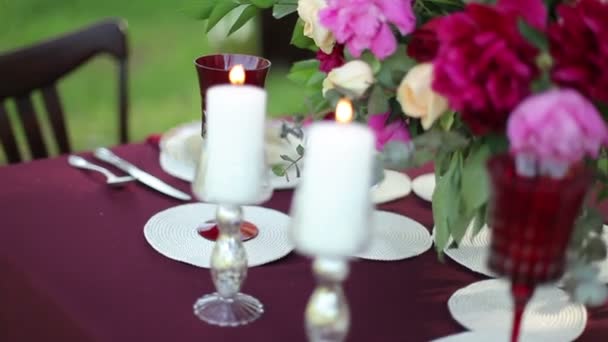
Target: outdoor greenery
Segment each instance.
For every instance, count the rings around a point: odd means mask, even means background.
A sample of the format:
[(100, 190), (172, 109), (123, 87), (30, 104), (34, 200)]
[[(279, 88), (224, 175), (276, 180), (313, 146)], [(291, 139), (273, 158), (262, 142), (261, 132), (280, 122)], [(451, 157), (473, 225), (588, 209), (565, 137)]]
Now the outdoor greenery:
[[(193, 60), (200, 55), (216, 52), (260, 53), (260, 36), (257, 30), (257, 22), (252, 22), (228, 38), (226, 34), (235, 19), (227, 18), (207, 35), (206, 22), (197, 19), (200, 4), (206, 0), (178, 0), (172, 1), (150, 0), (107, 0), (103, 1), (81, 0), (0, 0), (0, 53), (31, 44), (85, 26), (103, 18), (120, 17), (127, 20), (131, 55), (130, 64), (130, 136), (132, 141), (140, 141), (150, 134), (163, 132), (179, 124), (200, 119), (200, 102)], [(109, 57), (98, 57), (60, 82), (59, 88), (63, 98), (71, 139), (76, 150), (86, 150), (99, 146), (117, 144), (116, 121), (116, 70)], [(280, 61), (275, 61), (266, 86), (269, 91), (269, 112), (273, 115), (301, 111), (303, 103), (298, 87), (284, 77), (289, 66), (281, 66)], [(14, 114), (13, 104), (8, 102), (8, 109)], [(4, 159), (3, 152), (0, 148), (0, 164)]]

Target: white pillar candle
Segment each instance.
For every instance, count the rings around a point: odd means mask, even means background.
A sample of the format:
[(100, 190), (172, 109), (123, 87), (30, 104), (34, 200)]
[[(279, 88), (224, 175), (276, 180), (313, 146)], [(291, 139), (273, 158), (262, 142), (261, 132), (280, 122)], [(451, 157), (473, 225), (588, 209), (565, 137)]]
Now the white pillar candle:
[(206, 129), (205, 145), (196, 171), (195, 180), (193, 184), (193, 192), (199, 199), (209, 202), (225, 204), (255, 204), (259, 202), (267, 179), (267, 168), (265, 164), (264, 147), (264, 138), (267, 94), (262, 88), (246, 85), (219, 85), (208, 89), (206, 100)]
[(374, 136), (366, 126), (354, 123), (344, 124), (329, 122), (314, 123), (310, 128), (301, 182), (296, 192), (292, 206), (292, 236), (298, 251), (304, 254), (319, 256), (338, 257), (351, 256), (361, 250), (370, 236), (372, 205), (370, 191), (373, 177), (374, 143)]

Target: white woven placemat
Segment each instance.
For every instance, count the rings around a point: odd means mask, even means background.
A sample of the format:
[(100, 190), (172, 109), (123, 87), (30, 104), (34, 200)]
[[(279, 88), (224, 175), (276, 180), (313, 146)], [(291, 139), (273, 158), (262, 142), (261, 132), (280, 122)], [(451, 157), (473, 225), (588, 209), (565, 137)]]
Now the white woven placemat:
[(444, 251), (446, 255), (459, 264), (475, 272), (491, 277), (496, 277), (496, 274), (490, 270), (487, 264), (489, 253), (491, 234), (490, 230), (486, 225), (481, 229), (477, 235), (473, 237), (472, 228), (470, 225), (458, 248), (448, 248)]
[[(144, 227), (144, 235), (148, 243), (157, 251), (166, 257), (200, 267), (209, 268), (211, 254), (214, 243), (200, 236), (197, 229), (202, 223), (215, 218), (216, 205), (201, 203), (195, 203), (174, 207), (160, 212), (151, 217)], [(250, 268), (280, 259), (290, 253), (294, 247), (289, 235), (290, 217), (275, 210), (259, 207), (243, 206), (244, 220), (257, 224), (259, 231), (258, 237), (244, 242)]]
[(385, 170), (385, 176), (382, 182), (376, 187), (372, 189), (372, 199), (375, 204), (387, 203), (404, 197), (410, 194), (412, 187), (410, 178), (406, 175), (402, 173), (390, 170)]
[[(509, 336), (513, 319), (513, 306), (509, 283), (501, 279), (490, 279), (471, 284), (455, 292), (448, 301), (448, 308), (453, 318), (469, 330), (478, 331), (490, 331), (499, 336), (505, 335)], [(538, 287), (526, 308), (522, 323), (521, 336), (525, 338), (538, 339), (545, 341), (572, 341), (582, 334), (585, 328), (587, 320), (587, 311), (583, 305), (570, 302), (569, 297), (563, 290), (553, 286)]]
[(435, 176), (432, 172), (427, 174), (424, 174), (417, 177), (412, 181), (412, 188), (414, 193), (419, 197), (427, 201), (431, 202), (433, 193), (435, 188)]
[(431, 248), (432, 244), (432, 239), (427, 229), (419, 223), (407, 217), (393, 213), (382, 211), (374, 211), (373, 222), (374, 227), (371, 242), (367, 248), (356, 256), (363, 259), (386, 261), (400, 260), (410, 258), (421, 254)]
[[(496, 333), (487, 331), (470, 331), (461, 333), (447, 336), (437, 339), (430, 341), (433, 342), (510, 342), (510, 335), (500, 335)], [(546, 342), (545, 340), (535, 339), (525, 337), (519, 339), (519, 342)]]

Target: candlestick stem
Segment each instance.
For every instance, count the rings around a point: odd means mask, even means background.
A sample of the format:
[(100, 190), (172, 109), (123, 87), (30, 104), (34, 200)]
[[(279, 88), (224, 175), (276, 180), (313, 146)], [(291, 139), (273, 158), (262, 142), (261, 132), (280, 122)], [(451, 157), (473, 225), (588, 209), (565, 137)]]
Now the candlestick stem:
[(339, 342), (344, 341), (348, 333), (350, 322), (350, 311), (342, 287), (342, 283), (348, 275), (349, 271), (349, 267), (347, 261), (340, 259), (316, 258), (313, 263), (313, 270), (317, 280), (317, 286), (312, 295), (306, 308), (305, 319), (308, 338), (310, 342)]
[(240, 235), (240, 229), (243, 218), (242, 207), (235, 205), (219, 205), (216, 214), (216, 218), (219, 228), (219, 236), (215, 243), (211, 257), (211, 276), (217, 292), (203, 296), (194, 305), (194, 312), (196, 316), (210, 324), (222, 326), (238, 326), (247, 324), (260, 317), (263, 312), (263, 305), (255, 298), (239, 292), (247, 274), (247, 256)]

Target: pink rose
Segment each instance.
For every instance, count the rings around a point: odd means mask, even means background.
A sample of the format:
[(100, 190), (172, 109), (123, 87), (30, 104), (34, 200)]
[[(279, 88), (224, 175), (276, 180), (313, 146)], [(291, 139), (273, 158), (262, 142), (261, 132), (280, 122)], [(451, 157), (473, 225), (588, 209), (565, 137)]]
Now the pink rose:
[(410, 142), (410, 138), (408, 130), (404, 121), (400, 119), (388, 124), (386, 123), (391, 113), (383, 113), (385, 114), (371, 115), (368, 121), (368, 125), (372, 130), (376, 137), (376, 148), (378, 151), (382, 151), (385, 145), (392, 141)]
[(397, 41), (392, 31), (390, 24), (394, 25), (403, 36), (415, 30), (416, 18), (412, 9), (412, 0), (328, 0), (328, 6), (319, 12), (320, 22), (333, 33), (338, 43), (345, 44), (354, 57), (359, 57), (365, 49), (370, 49), (377, 58), (383, 59), (393, 54), (397, 47)]
[(608, 130), (600, 114), (594, 105), (576, 91), (571, 89), (554, 89), (527, 98), (514, 110), (509, 119), (507, 131), (511, 146), (511, 152), (542, 164), (563, 165), (567, 166), (580, 161), (586, 155), (597, 158), (600, 146), (608, 142)]

